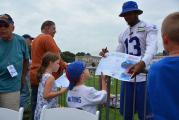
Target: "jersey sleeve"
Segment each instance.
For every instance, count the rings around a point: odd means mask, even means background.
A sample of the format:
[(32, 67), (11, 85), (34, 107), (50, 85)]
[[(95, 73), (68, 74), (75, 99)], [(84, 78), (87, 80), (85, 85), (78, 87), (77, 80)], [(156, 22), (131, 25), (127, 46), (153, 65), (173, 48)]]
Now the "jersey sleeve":
[(95, 105), (101, 103), (105, 103), (107, 99), (107, 92), (104, 90), (99, 91), (93, 88), (90, 88), (86, 96), (85, 95), (86, 102), (87, 102), (91, 105)]
[(119, 36), (118, 41), (118, 45), (116, 49), (116, 52), (120, 52), (125, 53), (125, 49), (122, 41), (122, 32)]
[(158, 30), (155, 25), (149, 25), (151, 26), (147, 26), (146, 29), (147, 33), (146, 40), (146, 50), (143, 57), (142, 56), (142, 61), (144, 61), (146, 66), (147, 66), (149, 65), (151, 60), (152, 60), (154, 56), (157, 52), (157, 38)]

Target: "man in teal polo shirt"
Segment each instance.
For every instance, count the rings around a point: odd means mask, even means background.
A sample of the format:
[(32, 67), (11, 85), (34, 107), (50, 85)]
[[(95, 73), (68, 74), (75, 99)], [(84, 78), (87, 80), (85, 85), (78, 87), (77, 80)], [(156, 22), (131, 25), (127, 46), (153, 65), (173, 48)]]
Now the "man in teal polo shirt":
[(28, 48), (25, 42), (24, 38), (18, 35), (13, 33), (14, 29), (14, 22), (10, 15), (6, 14), (2, 14), (4, 15), (0, 15), (0, 107), (3, 107), (15, 110), (18, 110), (19, 108), (20, 94), (21, 83), (25, 83), (22, 81), (25, 81), (25, 76), (27, 72), (29, 61), (29, 57)]

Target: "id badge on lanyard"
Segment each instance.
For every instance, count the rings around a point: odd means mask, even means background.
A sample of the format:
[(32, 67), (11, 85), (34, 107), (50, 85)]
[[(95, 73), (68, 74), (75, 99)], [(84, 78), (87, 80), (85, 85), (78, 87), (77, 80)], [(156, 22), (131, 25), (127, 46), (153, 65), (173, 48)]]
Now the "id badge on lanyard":
[(7, 67), (9, 74), (10, 72), (11, 77), (16, 77), (18, 74), (14, 66), (15, 65), (8, 65)]

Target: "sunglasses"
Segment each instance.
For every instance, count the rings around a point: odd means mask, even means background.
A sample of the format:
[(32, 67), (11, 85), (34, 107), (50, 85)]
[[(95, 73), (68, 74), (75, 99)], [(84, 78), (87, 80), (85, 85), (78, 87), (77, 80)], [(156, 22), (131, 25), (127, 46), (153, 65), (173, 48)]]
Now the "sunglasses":
[(5, 23), (0, 23), (0, 28), (5, 27), (3, 28), (8, 28), (9, 26), (9, 24)]

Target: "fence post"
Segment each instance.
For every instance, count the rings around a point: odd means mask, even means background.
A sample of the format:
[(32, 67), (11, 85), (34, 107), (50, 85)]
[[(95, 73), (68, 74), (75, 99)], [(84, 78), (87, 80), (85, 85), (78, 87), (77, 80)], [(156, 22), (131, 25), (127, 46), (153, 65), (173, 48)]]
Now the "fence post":
[(136, 77), (135, 75), (134, 81), (134, 85), (133, 98), (133, 108), (132, 115), (132, 119), (134, 119), (135, 109), (136, 97)]
[(107, 84), (107, 97), (106, 110), (106, 120), (109, 120), (109, 116), (110, 108), (109, 109), (110, 105), (110, 89), (111, 77), (108, 77)]
[[(126, 108), (126, 82), (123, 82), (124, 86), (124, 101), (123, 106), (124, 104), (123, 109), (123, 120), (125, 120), (125, 118), (126, 112), (125, 114)], [(120, 109), (121, 109), (121, 108), (120, 107)]]
[(146, 73), (146, 78), (145, 91), (144, 104), (144, 120), (146, 119), (146, 115), (147, 105), (147, 97), (148, 97), (147, 93), (147, 89), (148, 79), (147, 81), (148, 71), (146, 70), (144, 70), (145, 75)]
[(118, 91), (118, 81), (119, 80), (115, 79), (116, 83), (116, 87), (115, 91), (116, 93), (115, 94), (116, 98), (115, 105), (115, 114), (114, 119), (116, 120), (117, 107), (118, 97), (118, 93), (117, 95)]
[[(102, 105), (100, 104), (98, 105), (99, 115), (99, 120), (101, 120)], [(102, 80), (100, 75), (99, 77), (99, 81), (98, 79), (99, 86), (99, 90), (103, 89), (102, 88)]]

